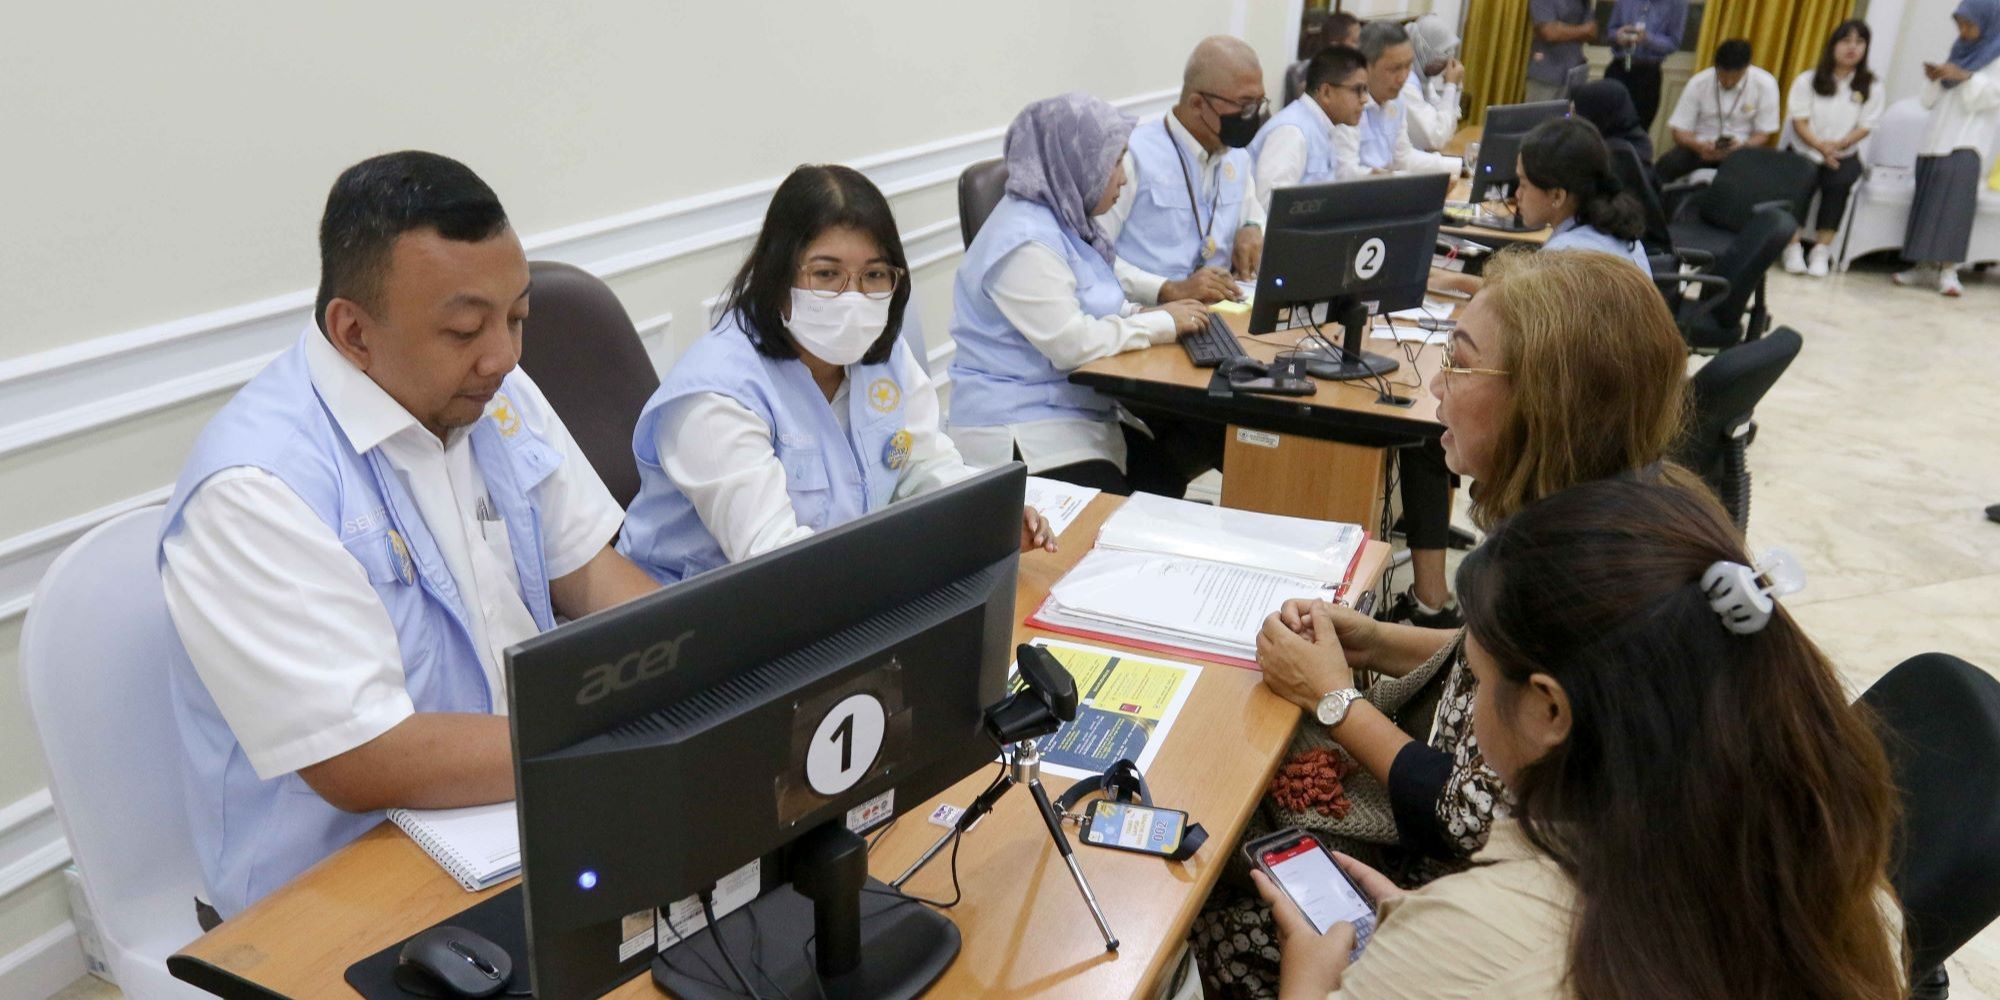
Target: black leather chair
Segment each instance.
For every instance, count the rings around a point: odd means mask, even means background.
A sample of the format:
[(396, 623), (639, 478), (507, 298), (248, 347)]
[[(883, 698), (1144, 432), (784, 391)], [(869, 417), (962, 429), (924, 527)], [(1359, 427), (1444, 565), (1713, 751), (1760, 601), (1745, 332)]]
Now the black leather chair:
[(1902, 662), (1868, 689), (1858, 700), (1877, 716), (1901, 798), (1902, 822), (1890, 879), (1902, 904), (1919, 997), (1942, 996), (1942, 962), (2000, 914), (2000, 797), (2000, 683), (1981, 669), (1950, 655), (1930, 652)]
[(1302, 60), (1289, 65), (1284, 74), (1282, 90), (1283, 100), (1281, 108), (1288, 105), (1304, 93), (1309, 60)]
[(1721, 161), (1711, 182), (1704, 186), (1670, 185), (1663, 198), (1675, 246), (1704, 250), (1718, 255), (1752, 222), (1758, 209), (1774, 205), (1785, 208), (1795, 220), (1802, 219), (1818, 167), (1798, 155), (1770, 148), (1754, 147), (1743, 149)]
[[(1795, 218), (1782, 207), (1769, 206), (1756, 212), (1743, 230), (1719, 252), (1702, 272), (1682, 273), (1655, 261), (1655, 281), (1659, 284), (1691, 351), (1710, 353), (1762, 336), (1771, 321), (1765, 299), (1765, 276), (1799, 227)], [(1699, 286), (1699, 294), (1691, 298), (1684, 294), (1692, 286)], [(1676, 254), (1683, 253), (1676, 243)]]
[(997, 158), (976, 163), (963, 170), (958, 182), (957, 195), (961, 232), (965, 244), (969, 247), (984, 222), (1004, 195), (1008, 173), (1004, 160)]
[(1677, 461), (1703, 478), (1721, 500), (1739, 528), (1746, 528), (1750, 510), (1751, 478), (1746, 459), (1747, 448), (1757, 433), (1752, 411), (1790, 365), (1802, 347), (1802, 337), (1791, 328), (1781, 328), (1768, 336), (1727, 350), (1712, 359), (1690, 379), (1693, 414), (1690, 424), (1676, 451)]
[(620, 506), (629, 506), (639, 489), (639, 476), (632, 444), (637, 418), (659, 383), (653, 364), (621, 302), (603, 281), (573, 265), (548, 260), (530, 262), (532, 310), (524, 326), (521, 368), (535, 381)]

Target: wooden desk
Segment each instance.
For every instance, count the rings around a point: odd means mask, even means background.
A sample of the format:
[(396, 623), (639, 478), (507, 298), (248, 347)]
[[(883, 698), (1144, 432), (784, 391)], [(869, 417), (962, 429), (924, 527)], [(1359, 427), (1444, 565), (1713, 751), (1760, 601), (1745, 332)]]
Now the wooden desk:
[[(1212, 370), (1193, 367), (1179, 345), (1165, 345), (1104, 358), (1074, 371), (1070, 379), (1116, 397), (1226, 424), (1224, 506), (1361, 524), (1380, 537), (1386, 449), (1441, 436), (1432, 386), (1443, 351), (1426, 346), (1411, 363), (1398, 344), (1369, 336), (1366, 349), (1399, 359), (1400, 367), (1387, 376), (1398, 394), (1414, 400), (1408, 407), (1379, 402), (1380, 387), (1372, 381), (1317, 381), (1314, 396), (1290, 397), (1243, 393), (1218, 401), (1207, 395)], [(1251, 355), (1266, 362), (1297, 344), (1305, 332), (1296, 329), (1251, 337), (1246, 313), (1224, 317)]]
[[(1528, 233), (1513, 233), (1474, 226), (1456, 226), (1448, 224), (1441, 227), (1440, 232), (1491, 245), (1517, 243), (1535, 246), (1544, 245), (1553, 231), (1546, 228)], [(1447, 155), (1463, 157), (1468, 143), (1479, 141), (1484, 129), (1477, 125), (1468, 125), (1461, 128), (1439, 151)], [(1454, 201), (1466, 201), (1470, 198), (1471, 180), (1469, 176), (1456, 178), (1447, 198)], [(1468, 164), (1468, 173), (1476, 165)]]
[[(1009, 795), (965, 841), (958, 857), (964, 900), (948, 913), (962, 932), (963, 950), (929, 995), (942, 998), (1040, 996), (1089, 998), (1149, 996), (1161, 982), (1285, 750), (1299, 712), (1263, 687), (1255, 671), (1207, 664), (1148, 778), (1163, 805), (1184, 809), (1211, 831), (1212, 841), (1185, 865), (1118, 851), (1077, 848), (1078, 856), (1123, 947), (1109, 955), (1027, 795)], [(397, 828), (384, 823), (169, 959), (173, 975), (227, 997), (355, 997), (342, 978), (347, 966), (515, 885), (518, 879), (478, 894), (466, 893)], [(1044, 601), (1051, 585), (1087, 552), (1104, 520), (1121, 500), (1100, 496), (1060, 538), (1061, 552), (1023, 555), (1016, 601), (1016, 623)], [(940, 831), (923, 820), (941, 801), (965, 806), (991, 781), (991, 769), (983, 769), (930, 802), (911, 810), (886, 833), (871, 857), (871, 873), (884, 880), (895, 877)], [(948, 867), (940, 860), (911, 882), (918, 894), (948, 892)], [(1389, 554), (1386, 543), (1370, 541), (1355, 580), (1378, 579)], [(662, 996), (646, 973), (609, 994), (620, 998)], [(1015, 642), (1045, 634), (1016, 624)]]

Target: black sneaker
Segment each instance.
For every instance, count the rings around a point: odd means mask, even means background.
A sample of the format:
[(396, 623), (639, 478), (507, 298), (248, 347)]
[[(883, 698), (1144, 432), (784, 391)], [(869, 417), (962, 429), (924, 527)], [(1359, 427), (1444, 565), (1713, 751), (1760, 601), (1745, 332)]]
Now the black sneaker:
[(1388, 606), (1376, 615), (1377, 620), (1388, 622), (1400, 622), (1428, 628), (1455, 629), (1462, 627), (1463, 623), (1461, 614), (1455, 602), (1435, 612), (1426, 613), (1411, 592), (1406, 591), (1397, 595)]

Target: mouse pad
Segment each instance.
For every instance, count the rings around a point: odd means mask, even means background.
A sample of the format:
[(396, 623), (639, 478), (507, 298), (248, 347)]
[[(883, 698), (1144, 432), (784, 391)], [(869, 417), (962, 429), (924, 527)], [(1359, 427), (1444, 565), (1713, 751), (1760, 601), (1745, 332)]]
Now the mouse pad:
[[(507, 951), (513, 959), (514, 971), (502, 996), (526, 996), (528, 970), (525, 923), (520, 889), (518, 885), (432, 926), (451, 925), (479, 934)], [(406, 985), (397, 975), (400, 953), (407, 938), (348, 967), (344, 979), (366, 1000), (403, 1000), (441, 995), (435, 992), (418, 992), (422, 984), (412, 981)]]

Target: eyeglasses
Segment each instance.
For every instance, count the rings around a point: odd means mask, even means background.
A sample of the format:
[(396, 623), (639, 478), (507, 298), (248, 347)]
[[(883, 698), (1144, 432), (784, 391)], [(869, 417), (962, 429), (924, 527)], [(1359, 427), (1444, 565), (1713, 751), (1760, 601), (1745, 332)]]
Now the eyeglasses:
[(1477, 375), (1484, 376), (1510, 376), (1512, 372), (1496, 369), (1459, 367), (1455, 365), (1453, 352), (1451, 346), (1447, 344), (1443, 351), (1439, 374), (1441, 384), (1448, 386), (1456, 377)]
[(866, 297), (879, 300), (891, 297), (907, 272), (903, 269), (889, 265), (869, 265), (856, 273), (825, 263), (808, 263), (799, 267), (797, 284), (821, 298), (833, 298), (853, 288)]
[(1362, 82), (1349, 85), (1333, 84), (1326, 84), (1338, 91), (1347, 91), (1357, 98), (1366, 98), (1370, 92), (1367, 82)]
[(1269, 105), (1268, 98), (1259, 98), (1253, 103), (1226, 98), (1209, 92), (1198, 92), (1211, 103), (1229, 105), (1240, 109), (1228, 115), (1252, 120), (1263, 115)]

